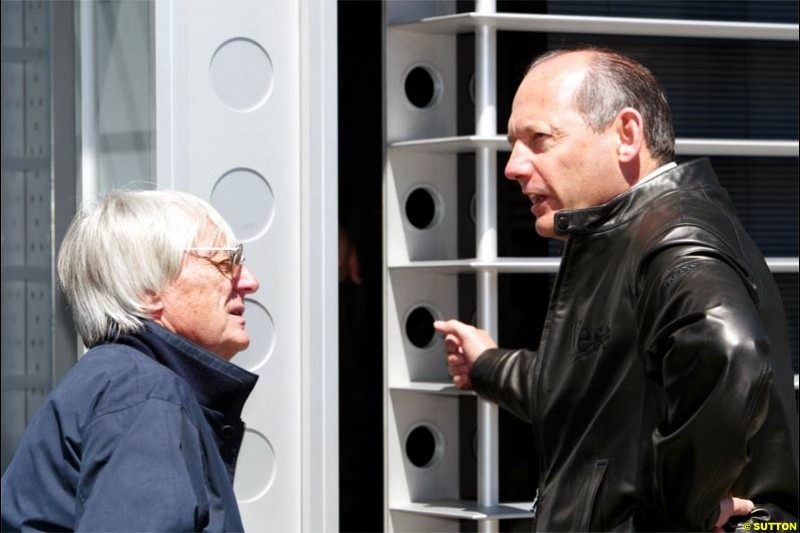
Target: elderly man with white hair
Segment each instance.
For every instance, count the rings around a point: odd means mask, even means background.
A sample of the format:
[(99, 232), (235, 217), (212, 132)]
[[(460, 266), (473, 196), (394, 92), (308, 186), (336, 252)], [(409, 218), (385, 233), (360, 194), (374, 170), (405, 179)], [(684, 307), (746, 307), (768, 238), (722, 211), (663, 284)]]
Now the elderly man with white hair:
[(170, 191), (112, 192), (93, 209), (76, 216), (64, 240), (58, 259), (59, 278), (88, 351), (56, 387), (30, 423), (15, 456), (2, 479), (2, 530), (7, 531), (34, 530), (243, 531), (232, 484), (235, 466), (244, 431), (241, 411), (258, 378), (228, 361), (250, 344), (243, 316), (245, 295), (258, 291), (258, 280), (243, 264), (242, 245), (235, 242), (231, 229), (210, 204), (188, 194)]

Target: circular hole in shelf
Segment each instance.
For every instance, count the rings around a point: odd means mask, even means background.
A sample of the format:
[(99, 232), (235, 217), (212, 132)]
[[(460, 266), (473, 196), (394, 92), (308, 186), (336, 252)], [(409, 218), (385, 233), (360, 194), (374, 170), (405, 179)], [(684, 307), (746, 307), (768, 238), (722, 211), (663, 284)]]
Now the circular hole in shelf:
[(410, 224), (414, 227), (421, 230), (429, 229), (438, 222), (440, 208), (437, 196), (432, 190), (426, 187), (419, 187), (414, 189), (407, 195), (405, 203), (405, 215)]
[(476, 99), (475, 95), (476, 85), (476, 80), (475, 73), (473, 73), (470, 77), (468, 88), (469, 96), (472, 104), (474, 105)]
[(435, 70), (428, 66), (424, 65), (416, 65), (409, 69), (405, 75), (404, 84), (405, 95), (408, 101), (415, 107), (421, 109), (425, 109), (431, 107), (437, 103), (440, 97), (441, 89), (441, 84), (439, 81), (439, 77)]
[(418, 348), (427, 348), (433, 343), (436, 333), (433, 327), (433, 323), (436, 318), (436, 316), (432, 309), (426, 306), (419, 306), (412, 310), (407, 316), (405, 323), (406, 336), (412, 344)]
[(470, 201), (469, 211), (470, 219), (473, 225), (476, 225), (477, 215), (477, 198), (475, 194), (473, 194)]
[(442, 442), (437, 430), (432, 426), (425, 423), (414, 426), (408, 433), (405, 440), (405, 452), (407, 457), (411, 464), (418, 468), (429, 468), (438, 462), (443, 452)]

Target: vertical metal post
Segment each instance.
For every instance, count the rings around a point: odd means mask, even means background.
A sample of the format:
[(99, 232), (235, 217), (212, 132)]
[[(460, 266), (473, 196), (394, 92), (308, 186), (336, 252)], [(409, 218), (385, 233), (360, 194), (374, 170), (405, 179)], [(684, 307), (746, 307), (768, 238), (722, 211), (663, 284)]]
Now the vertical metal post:
[[(74, 2), (52, 2), (51, 7), (51, 128), (51, 153), (53, 202), (51, 256), (55, 258), (77, 207), (75, 199), (78, 179), (76, 167), (77, 150), (76, 127), (76, 87), (75, 54), (76, 44), (75, 21), (76, 11)], [(53, 338), (52, 343), (53, 364), (52, 371), (52, 383), (57, 383), (76, 362), (78, 353), (83, 353), (82, 343), (75, 333), (75, 328), (63, 292), (52, 287)]]
[[(495, 149), (480, 147), (476, 153), (476, 247), (478, 260), (492, 260), (497, 258), (496, 173), (496, 153)], [(476, 53), (475, 91), (476, 97), (476, 134), (480, 136), (496, 136), (496, 30), (486, 25), (478, 25), (476, 29), (475, 49)], [(497, 405), (478, 399), (478, 506), (493, 506), (498, 504), (498, 410)], [(477, 277), (477, 310), (478, 326), (488, 331), (495, 339), (498, 335), (497, 300), (497, 272), (478, 272)], [(485, 14), (495, 12), (495, 0), (476, 0), (476, 11)], [(497, 531), (499, 525), (496, 519), (479, 522), (479, 532)]]
[[(98, 190), (97, 154), (98, 136), (96, 66), (96, 41), (95, 8), (96, 4), (94, 0), (82, 0), (79, 5), (80, 13), (80, 107), (81, 111), (80, 126), (81, 137), (80, 162), (80, 173), (77, 186), (78, 190), (79, 202), (75, 209), (80, 210), (82, 206), (89, 206), (97, 200)], [(80, 336), (76, 335), (76, 349), (79, 358), (85, 353), (86, 349)]]
[(96, 199), (98, 183), (97, 174), (97, 110), (95, 32), (95, 0), (82, 0), (80, 4), (80, 26), (81, 112), (81, 158), (80, 196), (85, 204), (93, 203)]

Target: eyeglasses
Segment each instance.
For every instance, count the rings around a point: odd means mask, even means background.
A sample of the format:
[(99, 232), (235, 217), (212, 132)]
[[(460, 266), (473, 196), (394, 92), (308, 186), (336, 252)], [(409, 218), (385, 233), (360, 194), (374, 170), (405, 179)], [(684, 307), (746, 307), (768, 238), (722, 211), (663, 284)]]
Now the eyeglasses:
[(229, 256), (225, 263), (229, 264), (229, 270), (231, 274), (238, 274), (245, 260), (243, 253), (243, 244), (239, 243), (236, 247), (231, 248), (225, 247), (198, 247), (186, 248), (185, 251), (198, 251), (221, 252), (227, 252)]

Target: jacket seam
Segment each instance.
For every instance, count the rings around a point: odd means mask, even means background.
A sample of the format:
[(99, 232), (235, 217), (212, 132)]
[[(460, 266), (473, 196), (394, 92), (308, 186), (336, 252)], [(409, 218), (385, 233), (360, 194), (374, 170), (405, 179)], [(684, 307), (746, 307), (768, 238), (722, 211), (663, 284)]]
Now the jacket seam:
[(96, 415), (85, 427), (87, 429), (94, 424), (94, 423), (107, 416), (115, 414), (134, 408), (151, 400), (167, 403), (178, 407), (185, 417), (195, 428), (199, 430), (197, 424), (187, 415), (186, 410), (183, 404), (169, 399), (156, 396), (149, 396), (133, 403)]

